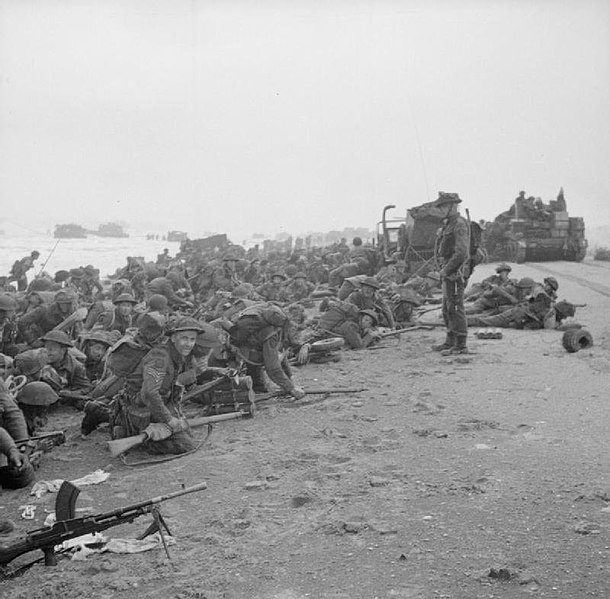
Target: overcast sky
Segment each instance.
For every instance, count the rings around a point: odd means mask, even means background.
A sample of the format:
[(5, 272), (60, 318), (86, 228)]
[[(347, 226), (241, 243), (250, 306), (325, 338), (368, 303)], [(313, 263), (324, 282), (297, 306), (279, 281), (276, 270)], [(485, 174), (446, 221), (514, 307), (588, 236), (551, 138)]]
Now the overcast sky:
[(119, 218), (140, 228), (185, 229), (194, 237), (203, 232), (302, 232), (363, 225), (373, 228), (385, 204), (396, 204), (398, 213), (436, 197), (439, 190), (459, 192), (474, 219), (491, 219), (509, 206), (520, 189), (549, 202), (563, 185), (570, 214), (584, 216), (588, 226), (610, 223), (610, 8), (608, 0), (369, 0), (198, 1), (175, 0), (0, 0), (0, 190), (4, 213), (18, 222), (79, 222), (90, 225)]

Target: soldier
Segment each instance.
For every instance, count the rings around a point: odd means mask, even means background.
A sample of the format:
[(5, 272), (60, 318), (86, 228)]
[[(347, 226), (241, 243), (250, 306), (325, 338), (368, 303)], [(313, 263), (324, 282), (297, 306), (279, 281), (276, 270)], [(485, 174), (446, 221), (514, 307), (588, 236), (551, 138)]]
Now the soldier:
[(496, 269), (497, 275), (493, 275), (483, 280), (480, 285), (480, 291), (476, 294), (471, 294), (471, 298), (476, 297), (475, 301), (466, 307), (465, 312), (467, 315), (476, 314), (493, 310), (497, 311), (504, 307), (518, 303), (517, 294), (516, 280), (509, 279), (508, 275), (512, 269), (509, 265), (502, 263)]
[(80, 291), (83, 299), (85, 302), (90, 303), (94, 301), (94, 297), (99, 293), (103, 291), (103, 287), (99, 279), (100, 271), (90, 264), (83, 268), (83, 276), (80, 287)]
[(95, 384), (103, 378), (106, 362), (104, 358), (108, 349), (120, 339), (120, 333), (116, 330), (94, 330), (86, 335), (83, 340), (82, 349), (86, 356), (85, 363), (85, 368), (87, 377), (92, 384)]
[(47, 424), (49, 407), (55, 404), (58, 400), (58, 396), (48, 383), (40, 382), (29, 382), (20, 390), (17, 396), (17, 402), (24, 415), (26, 422), (29, 435), (34, 435), (38, 429), (42, 429)]
[(314, 285), (307, 281), (307, 277), (305, 273), (299, 270), (293, 277), (292, 281), (286, 285), (285, 289), (289, 297), (289, 301), (294, 302), (308, 298), (311, 293), (314, 289)]
[(457, 193), (451, 193), (439, 192), (439, 196), (435, 203), (436, 207), (445, 212), (445, 223), (442, 229), (438, 246), (439, 258), (442, 264), (440, 274), (442, 282), (443, 294), (442, 312), (447, 330), (445, 342), (432, 348), (436, 351), (441, 351), (443, 355), (468, 353), (467, 344), (467, 323), (464, 308), (464, 291), (469, 273), (465, 271), (465, 264), (469, 256), (469, 233), (468, 224), (464, 218), (459, 215), (458, 205), (462, 201)]
[(376, 294), (381, 287), (374, 277), (366, 277), (360, 281), (360, 289), (354, 291), (348, 296), (347, 301), (354, 304), (361, 310), (373, 310), (377, 315), (377, 320), (385, 326), (395, 328), (395, 320), (392, 311), (383, 299)]
[(555, 328), (557, 324), (555, 311), (553, 307), (553, 300), (546, 292), (543, 286), (536, 284), (530, 277), (524, 277), (518, 283), (520, 300), (518, 304), (495, 315), (488, 316), (482, 315), (468, 316), (468, 326), (485, 326), (490, 327), (528, 329)]
[(175, 309), (181, 307), (192, 308), (193, 304), (177, 295), (176, 290), (177, 290), (176, 277), (156, 277), (146, 285), (147, 293), (149, 297), (155, 294), (159, 294), (166, 297), (170, 306)]
[(169, 250), (168, 248), (164, 248), (162, 254), (158, 254), (157, 257), (156, 261), (156, 265), (161, 267), (164, 268), (168, 268), (171, 260), (171, 258), (169, 254)]
[(95, 328), (99, 327), (107, 331), (118, 331), (122, 336), (126, 333), (128, 329), (133, 326), (133, 309), (137, 302), (131, 294), (125, 293), (120, 295), (113, 301), (114, 307), (112, 311), (103, 313), (100, 317)]
[(69, 289), (59, 291), (55, 294), (53, 304), (40, 306), (20, 317), (17, 323), (19, 334), (29, 345), (36, 344), (36, 339), (47, 333), (56, 327), (74, 312), (74, 304), (76, 297), (75, 293)]
[(17, 281), (17, 291), (26, 291), (28, 283), (26, 273), (33, 268), (35, 261), (40, 257), (40, 253), (37, 251), (32, 251), (30, 255), (23, 258), (15, 262), (12, 267), (10, 272), (9, 281)]
[(17, 306), (17, 302), (12, 295), (5, 293), (0, 293), (0, 353), (6, 354), (13, 357), (18, 351), (16, 344), (17, 332), (18, 332), (16, 315)]
[(290, 302), (287, 290), (283, 285), (287, 277), (281, 272), (277, 271), (272, 274), (270, 281), (257, 288), (256, 291), (264, 300), (285, 303)]
[[(124, 388), (127, 378), (137, 371), (139, 365), (147, 354), (159, 343), (164, 333), (166, 321), (165, 316), (156, 312), (149, 311), (141, 315), (138, 319), (138, 329), (134, 336), (128, 335), (116, 342), (104, 356), (105, 367), (103, 379), (99, 380), (90, 394), (93, 400), (86, 402), (83, 409), (85, 413), (81, 426), (81, 434), (86, 436), (96, 429), (99, 424), (110, 421), (111, 413), (112, 398)], [(142, 376), (141, 372), (134, 375), (132, 384), (134, 388), (141, 383)]]
[(292, 379), (292, 374), (285, 358), (280, 360), (279, 352), (286, 341), (293, 341), (285, 338), (289, 335), (290, 321), (284, 312), (277, 306), (270, 304), (263, 304), (250, 307), (243, 311), (234, 325), (230, 327), (228, 331), (233, 345), (238, 348), (240, 356), (247, 363), (247, 374), (252, 377), (254, 390), (258, 392), (266, 392), (263, 369), (272, 381), (296, 399), (301, 399), (305, 394), (303, 390), (295, 385)]
[(469, 290), (465, 294), (465, 301), (473, 301), (478, 299), (494, 285), (503, 286), (510, 282), (509, 275), (512, 269), (507, 263), (501, 263), (495, 269), (496, 274), (483, 279), (480, 283), (473, 284)]
[(557, 292), (559, 284), (555, 277), (549, 276), (543, 280), (544, 283), (543, 288), (545, 293), (553, 300), (557, 299)]
[(68, 351), (74, 345), (67, 334), (62, 331), (51, 330), (42, 338), (47, 356), (47, 365), (42, 369), (41, 380), (48, 383), (61, 396), (64, 391), (86, 394), (91, 388), (91, 384), (87, 377), (85, 366)]
[(17, 376), (21, 375), (26, 376), (27, 382), (35, 382), (40, 380), (44, 366), (47, 364), (47, 356), (44, 348), (38, 348), (36, 349), (29, 349), (19, 353), (14, 358), (14, 374)]
[(180, 317), (168, 332), (169, 338), (167, 344), (155, 346), (143, 359), (132, 374), (128, 376), (124, 392), (117, 405), (111, 421), (113, 425), (113, 439), (145, 432), (148, 438), (142, 447), (147, 451), (156, 454), (181, 454), (194, 450), (196, 446), (187, 423), (180, 409), (181, 389), (187, 382), (195, 380), (198, 373), (197, 363), (192, 353), (199, 333), (203, 330), (198, 321), (189, 317)]
[(212, 275), (211, 288), (215, 291), (221, 290), (224, 291), (232, 291), (235, 287), (241, 283), (237, 274), (236, 269), (238, 260), (237, 256), (231, 253), (227, 253), (223, 258), (223, 263), (222, 267), (216, 268)]
[(14, 441), (28, 439), (27, 426), (23, 414), (8, 391), (2, 386), (0, 390), (0, 487), (10, 489), (23, 488), (30, 484), (35, 478), (33, 469), (26, 456), (20, 452)]
[(377, 337), (372, 334), (372, 327), (368, 325), (368, 320), (362, 320), (362, 314), (374, 319), (374, 324), (377, 325), (377, 315), (375, 311), (364, 310), (361, 312), (353, 303), (331, 300), (328, 304), (328, 309), (321, 316), (318, 322), (318, 329), (344, 338), (346, 345), (352, 349), (361, 349), (371, 344)]
[(262, 283), (261, 271), (260, 266), (260, 258), (253, 258), (250, 262), (244, 274), (244, 281), (252, 285), (256, 286)]

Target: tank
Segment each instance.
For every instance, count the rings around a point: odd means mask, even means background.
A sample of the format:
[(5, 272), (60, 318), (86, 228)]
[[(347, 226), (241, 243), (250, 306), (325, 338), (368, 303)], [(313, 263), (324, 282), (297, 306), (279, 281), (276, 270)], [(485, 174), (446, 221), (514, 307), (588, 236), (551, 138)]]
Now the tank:
[(585, 228), (584, 219), (580, 217), (570, 217), (568, 213), (563, 188), (561, 188), (557, 198), (546, 204), (539, 198), (525, 197), (525, 192), (520, 192), (510, 209), (498, 215), (492, 223), (487, 223), (484, 233), (484, 247), (490, 261), (504, 261), (520, 263), (528, 261), (534, 262), (564, 260), (569, 261), (582, 261), (586, 255), (588, 243), (585, 237)]

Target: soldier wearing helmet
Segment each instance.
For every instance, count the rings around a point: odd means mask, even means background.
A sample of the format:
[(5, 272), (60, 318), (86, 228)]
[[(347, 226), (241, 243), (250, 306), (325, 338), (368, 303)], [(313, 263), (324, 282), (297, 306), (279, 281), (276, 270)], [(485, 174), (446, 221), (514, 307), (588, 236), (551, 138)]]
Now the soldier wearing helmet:
[(515, 305), (495, 315), (477, 315), (468, 317), (469, 326), (505, 327), (523, 329), (555, 328), (557, 324), (553, 298), (547, 293), (542, 285), (536, 284), (534, 280), (528, 277), (524, 277), (517, 282), (518, 292), (517, 296), (519, 300)]
[(162, 295), (166, 297), (171, 308), (176, 308), (183, 307), (192, 308), (193, 306), (192, 302), (184, 299), (177, 294), (177, 291), (180, 287), (180, 277), (175, 273), (170, 272), (167, 276), (153, 278), (146, 286), (146, 291), (147, 297), (157, 294)]
[(313, 284), (308, 281), (306, 273), (302, 271), (298, 271), (294, 275), (291, 281), (285, 287), (290, 302), (295, 302), (308, 298), (315, 287)]
[(238, 355), (247, 364), (247, 374), (252, 377), (255, 392), (267, 392), (264, 373), (285, 392), (291, 395), (296, 399), (301, 399), (305, 394), (301, 388), (296, 386), (292, 378), (292, 372), (285, 357), (280, 357), (279, 353), (285, 344), (293, 344), (294, 340), (292, 326), (288, 317), (282, 309), (273, 304), (257, 304), (241, 312), (234, 323), (226, 323), (232, 346), (237, 348)]
[(265, 301), (272, 301), (282, 303), (288, 303), (290, 300), (288, 292), (285, 286), (285, 283), (287, 278), (285, 274), (279, 270), (272, 273), (270, 280), (257, 288), (256, 291)]
[(28, 285), (27, 276), (27, 272), (32, 269), (36, 260), (40, 257), (40, 253), (35, 250), (28, 256), (16, 261), (13, 265), (10, 272), (9, 281), (16, 281), (18, 291), (25, 291)]
[(122, 293), (113, 300), (113, 310), (104, 312), (100, 317), (97, 323), (93, 328), (100, 328), (106, 331), (117, 331), (123, 336), (133, 325), (133, 311), (137, 302), (133, 295), (126, 293)]
[(91, 384), (87, 377), (85, 366), (68, 350), (74, 346), (68, 335), (62, 331), (52, 330), (42, 337), (47, 357), (47, 365), (43, 367), (40, 379), (48, 383), (61, 397), (63, 391), (86, 393), (91, 390)]
[[(322, 313), (318, 322), (318, 330), (323, 333), (329, 333), (343, 338), (347, 347), (354, 349), (361, 349), (371, 344), (379, 335), (374, 333), (378, 318), (376, 311), (366, 309), (361, 312), (355, 304), (337, 300), (330, 300), (327, 305), (327, 309)], [(370, 326), (373, 319), (375, 324)]]
[(144, 447), (148, 452), (159, 454), (180, 454), (192, 451), (196, 446), (180, 407), (181, 389), (188, 384), (194, 383), (203, 369), (197, 362), (193, 354), (198, 334), (204, 330), (198, 320), (188, 317), (180, 317), (170, 327), (167, 332), (169, 338), (166, 344), (158, 345), (149, 351), (133, 372), (127, 376), (125, 388), (111, 419), (113, 439), (143, 433), (148, 435)]
[(359, 310), (373, 310), (377, 315), (377, 320), (384, 326), (394, 328), (395, 324), (394, 316), (391, 309), (382, 297), (378, 293), (381, 287), (377, 280), (373, 277), (367, 276), (359, 281), (360, 288), (350, 293), (346, 301), (357, 306)]
[(83, 336), (82, 349), (86, 356), (85, 363), (86, 376), (93, 385), (101, 380), (104, 374), (106, 361), (105, 358), (108, 349), (120, 339), (121, 335), (118, 330), (110, 330), (96, 329)]
[(34, 435), (37, 429), (41, 429), (47, 424), (49, 407), (55, 404), (58, 400), (58, 396), (51, 386), (43, 382), (29, 382), (20, 390), (17, 396), (17, 402), (24, 415), (28, 430), (28, 435)]
[(237, 273), (237, 268), (238, 258), (236, 254), (232, 252), (228, 252), (223, 256), (222, 265), (214, 269), (211, 276), (210, 290), (215, 291), (226, 291), (231, 292), (234, 288), (242, 283)]
[(18, 319), (18, 327), (19, 333), (26, 342), (30, 345), (39, 347), (41, 345), (35, 341), (56, 327), (65, 320), (68, 316), (74, 312), (76, 299), (76, 295), (72, 289), (64, 289), (57, 292), (54, 297), (54, 301), (50, 304), (37, 307), (23, 315)]
[(473, 286), (466, 295), (469, 302), (465, 309), (465, 313), (469, 315), (492, 311), (496, 313), (503, 310), (506, 306), (516, 305), (520, 300), (522, 295), (519, 290), (517, 279), (510, 279), (508, 276), (512, 269), (507, 263), (501, 263), (495, 269), (497, 274), (486, 278), (480, 283)]
[(543, 279), (544, 285), (543, 284), (544, 292), (548, 295), (553, 299), (557, 299), (557, 292), (559, 285), (557, 279), (554, 277), (550, 276)]

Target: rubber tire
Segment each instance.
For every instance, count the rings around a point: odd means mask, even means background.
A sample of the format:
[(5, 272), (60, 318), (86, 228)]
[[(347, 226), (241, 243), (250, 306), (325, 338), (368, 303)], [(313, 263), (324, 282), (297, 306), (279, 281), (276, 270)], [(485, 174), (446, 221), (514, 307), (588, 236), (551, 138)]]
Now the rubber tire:
[(593, 339), (589, 331), (585, 329), (569, 329), (563, 334), (562, 341), (563, 347), (570, 353), (575, 353), (582, 349), (587, 349), (593, 346)]
[(315, 342), (311, 344), (311, 353), (326, 352), (343, 348), (344, 343), (344, 339), (341, 337), (332, 337), (334, 338), (325, 339)]

